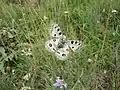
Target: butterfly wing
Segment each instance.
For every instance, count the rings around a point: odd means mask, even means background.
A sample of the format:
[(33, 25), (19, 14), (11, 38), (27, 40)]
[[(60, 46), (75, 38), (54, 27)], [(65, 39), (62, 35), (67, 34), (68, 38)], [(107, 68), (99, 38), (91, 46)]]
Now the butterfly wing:
[(66, 43), (63, 48), (58, 49), (55, 54), (58, 59), (61, 60), (66, 60), (68, 58), (69, 52), (69, 47)]
[(51, 37), (53, 37), (57, 38), (62, 37), (62, 33), (60, 27), (59, 28), (58, 24), (52, 24), (50, 29), (50, 33)]
[(66, 38), (66, 36), (62, 34), (60, 27), (59, 28), (58, 24), (52, 24), (52, 25), (50, 29), (50, 34), (52, 38), (52, 39), (46, 42), (45, 45), (46, 49), (50, 52), (55, 52), (56, 57), (60, 60), (64, 60), (68, 58), (69, 52), (69, 47), (66, 41), (67, 41)]
[(72, 51), (74, 52), (78, 50), (78, 49), (82, 47), (82, 41), (76, 40), (68, 40), (68, 44)]
[(58, 43), (59, 43), (60, 39), (54, 38), (50, 40), (48, 40), (45, 44), (45, 48), (50, 52), (56, 52)]

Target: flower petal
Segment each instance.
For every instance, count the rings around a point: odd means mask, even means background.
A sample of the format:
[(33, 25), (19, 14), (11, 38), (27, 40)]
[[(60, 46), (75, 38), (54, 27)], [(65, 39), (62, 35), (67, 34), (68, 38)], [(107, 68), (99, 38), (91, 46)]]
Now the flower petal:
[(60, 89), (64, 88), (62, 87), (64, 86), (60, 86)]
[(54, 83), (56, 84), (53, 84), (53, 86), (62, 86), (58, 83)]
[(66, 83), (62, 85), (65, 86), (63, 87), (67, 88), (67, 84)]

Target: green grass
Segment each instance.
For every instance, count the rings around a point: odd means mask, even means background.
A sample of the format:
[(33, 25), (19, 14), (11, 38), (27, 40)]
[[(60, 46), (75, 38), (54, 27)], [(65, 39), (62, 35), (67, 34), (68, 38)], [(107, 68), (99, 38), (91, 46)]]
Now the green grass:
[[(7, 3), (8, 1), (0, 0), (0, 45), (5, 51), (6, 56), (2, 58), (2, 52), (0, 55), (0, 70), (2, 71), (0, 75), (0, 90), (15, 90), (13, 89), (19, 90), (23, 85), (28, 86), (32, 88), (32, 90), (59, 90), (59, 88), (54, 87), (53, 84), (55, 83), (56, 77), (61, 77), (66, 82), (68, 86), (68, 90), (119, 90), (120, 84), (120, 74), (119, 76), (120, 70), (120, 27), (119, 29), (120, 21), (120, 0), (41, 0), (41, 1), (38, 7), (30, 7), (23, 5), (12, 3)], [(81, 39), (84, 43), (84, 48), (80, 51), (76, 53), (71, 54), (71, 57), (68, 58), (68, 60), (64, 61), (57, 60), (54, 54), (48, 52), (45, 48), (45, 43), (50, 37), (48, 31), (51, 20), (59, 24), (68, 39)], [(23, 55), (21, 50), (25, 50), (28, 52), (29, 47), (31, 49), (32, 55), (29, 56)], [(22, 79), (27, 73), (31, 73), (31, 78), (27, 81)], [(113, 8), (118, 11), (116, 13), (112, 13)], [(44, 20), (44, 16), (48, 17), (48, 19)], [(92, 60), (92, 62), (88, 62), (88, 58)], [(12, 73), (12, 70), (15, 70), (15, 74)], [(68, 10), (68, 13), (63, 13)]]

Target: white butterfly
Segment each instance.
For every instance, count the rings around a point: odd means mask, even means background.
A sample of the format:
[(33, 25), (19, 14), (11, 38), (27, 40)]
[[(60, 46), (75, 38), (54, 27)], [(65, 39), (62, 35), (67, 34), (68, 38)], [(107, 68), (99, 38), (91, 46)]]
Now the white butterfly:
[(63, 60), (67, 59), (70, 52), (70, 48), (73, 52), (75, 52), (80, 48), (82, 47), (82, 41), (76, 40), (67, 40), (65, 35), (63, 35), (59, 26), (57, 25), (59, 24), (52, 24), (51, 28), (50, 29), (50, 34), (52, 38), (53, 39), (48, 40), (45, 44), (46, 49), (50, 52), (54, 52), (57, 58), (61, 60)]

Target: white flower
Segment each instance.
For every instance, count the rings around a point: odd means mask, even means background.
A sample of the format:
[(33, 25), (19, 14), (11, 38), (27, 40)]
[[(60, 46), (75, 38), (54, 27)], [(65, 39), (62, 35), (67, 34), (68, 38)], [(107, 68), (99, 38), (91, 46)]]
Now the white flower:
[(25, 80), (29, 80), (29, 79), (31, 76), (31, 74), (29, 73), (27, 74), (22, 78)]
[(92, 59), (88, 58), (88, 62), (92, 62)]
[(60, 79), (60, 77), (57, 77), (57, 79)]
[(115, 32), (112, 33), (114, 37), (116, 34)]
[(116, 13), (118, 11), (114, 9), (113, 8), (112, 13)]
[(28, 48), (28, 51), (26, 52), (26, 56), (28, 56), (32, 55), (31, 48)]
[(15, 70), (13, 68), (12, 73), (13, 74), (15, 74)]
[(25, 16), (25, 13), (23, 13), (23, 16)]
[(49, 18), (45, 16), (43, 17), (45, 21), (46, 20)]
[(9, 38), (13, 38), (14, 36), (9, 32), (8, 31), (8, 36)]
[(2, 32), (3, 35), (6, 35), (6, 32), (8, 31), (4, 30)]
[(23, 87), (22, 86), (20, 90), (31, 90), (31, 88), (26, 86)]
[(102, 12), (105, 12), (105, 9), (103, 9)]
[(99, 57), (98, 56), (98, 54), (95, 54), (95, 58)]
[(29, 52), (25, 54), (27, 55), (25, 56), (28, 56), (33, 55), (31, 54), (33, 53)]
[(2, 20), (3, 19), (0, 19), (0, 23)]
[(66, 14), (70, 13), (68, 11), (64, 11), (65, 15)]
[(107, 72), (107, 70), (104, 70), (105, 75)]
[(97, 21), (97, 23), (100, 23), (100, 21)]
[(24, 55), (28, 56), (32, 55), (31, 48), (26, 49), (28, 50), (23, 50), (25, 49), (21, 50), (22, 54), (20, 55)]
[(28, 48), (28, 51), (31, 52), (31, 48)]
[(22, 21), (22, 19), (19, 19), (19, 21)]
[(24, 52), (22, 53), (25, 53), (25, 50), (24, 49), (20, 51)]

